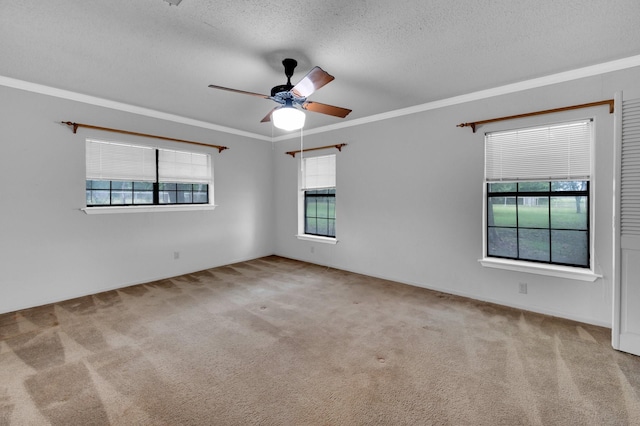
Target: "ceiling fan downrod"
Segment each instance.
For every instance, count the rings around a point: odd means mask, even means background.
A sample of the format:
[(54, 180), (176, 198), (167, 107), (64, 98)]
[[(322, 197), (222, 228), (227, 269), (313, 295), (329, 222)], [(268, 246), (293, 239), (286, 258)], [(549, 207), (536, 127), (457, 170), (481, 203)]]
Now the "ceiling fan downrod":
[(284, 85), (280, 85), (276, 86), (271, 89), (271, 96), (274, 97), (277, 93), (290, 91), (294, 87), (291, 83), (291, 78), (297, 65), (297, 60), (289, 58), (285, 58), (282, 62), (285, 70), (285, 74), (287, 78), (287, 83)]

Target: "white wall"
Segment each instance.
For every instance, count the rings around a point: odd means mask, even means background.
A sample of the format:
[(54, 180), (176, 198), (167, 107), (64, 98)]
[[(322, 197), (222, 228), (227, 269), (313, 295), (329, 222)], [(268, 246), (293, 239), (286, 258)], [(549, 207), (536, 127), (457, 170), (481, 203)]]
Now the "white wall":
[[(0, 86), (0, 129), (2, 151), (0, 161), (0, 313), (43, 304), (137, 283), (145, 282), (272, 254), (274, 250), (271, 143), (184, 125)], [(147, 143), (157, 146), (178, 146), (189, 149), (201, 149), (190, 145), (81, 129), (75, 134), (59, 121), (70, 121), (228, 146), (229, 150), (220, 153), (211, 148), (215, 179), (215, 203), (219, 206), (213, 211), (165, 212), (98, 215), (87, 215), (79, 209), (85, 205), (85, 155), (84, 140), (87, 136)], [(173, 251), (180, 251), (180, 259), (174, 260)]]
[[(617, 90), (638, 98), (640, 67), (456, 105), (386, 120), (304, 137), (306, 147), (343, 143), (349, 143), (337, 157), (337, 245), (297, 240), (297, 173), (299, 161), (282, 153), (300, 147), (298, 138), (278, 143), (274, 156), (276, 215), (276, 254), (479, 299), (606, 326), (611, 326), (612, 306), (612, 242), (613, 116), (605, 106), (531, 118), (501, 122), (479, 127), (475, 134), (468, 128), (458, 128), (455, 124), (610, 99)], [(482, 267), (477, 261), (482, 255), (483, 151), (483, 132), (593, 116), (596, 120), (595, 207), (595, 272), (604, 276), (593, 283)], [(528, 295), (518, 294), (519, 282), (528, 283)]]
[[(300, 147), (297, 139), (271, 143), (0, 86), (0, 132), (3, 150), (0, 161), (0, 313), (272, 254), (285, 256), (470, 297), (607, 326), (612, 322), (612, 236), (613, 116), (603, 107), (482, 126), (475, 135), (469, 128), (456, 128), (458, 123), (613, 98), (615, 91), (623, 91), (626, 98), (640, 98), (640, 67), (451, 106), (304, 137), (306, 147), (348, 142), (337, 158), (337, 226), (339, 242), (336, 246), (297, 240), (297, 161), (283, 152)], [(483, 132), (588, 116), (596, 118), (595, 269), (604, 276), (593, 283), (485, 268), (478, 263), (482, 250), (482, 213)], [(230, 146), (220, 155), (213, 149), (216, 211), (89, 215), (78, 210), (84, 206), (84, 137), (122, 138), (114, 134), (82, 130), (76, 135), (59, 122), (65, 120)], [(142, 141), (163, 147), (169, 142), (127, 136), (130, 142)], [(528, 282), (528, 295), (518, 294), (518, 282)], [(179, 260), (172, 259), (174, 250), (182, 253)]]

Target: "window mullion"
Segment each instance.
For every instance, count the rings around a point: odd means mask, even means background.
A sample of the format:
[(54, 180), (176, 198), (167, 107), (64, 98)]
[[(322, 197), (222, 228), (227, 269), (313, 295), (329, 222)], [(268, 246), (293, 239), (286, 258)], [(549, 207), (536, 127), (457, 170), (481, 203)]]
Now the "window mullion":
[[(552, 210), (551, 201), (551, 192), (549, 192), (547, 199), (548, 199), (548, 223), (549, 245), (549, 262), (552, 262), (553, 256), (553, 250), (552, 231), (551, 210)], [(551, 191), (551, 187), (548, 190)], [(551, 186), (551, 181), (550, 184)]]
[(520, 257), (520, 236), (519, 213), (519, 197), (520, 183), (517, 183), (516, 188), (515, 206), (516, 210), (516, 258), (519, 259)]
[(155, 151), (155, 181), (153, 185), (153, 203), (154, 205), (158, 205), (160, 204), (159, 193), (159, 151), (157, 148)]

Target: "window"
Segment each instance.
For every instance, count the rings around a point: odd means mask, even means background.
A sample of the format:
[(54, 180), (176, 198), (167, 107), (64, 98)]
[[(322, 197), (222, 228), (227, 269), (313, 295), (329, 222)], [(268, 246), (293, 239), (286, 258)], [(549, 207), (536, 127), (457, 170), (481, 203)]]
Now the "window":
[(305, 218), (305, 234), (331, 237), (335, 237), (335, 188), (330, 189), (316, 190), (308, 190), (304, 192)]
[(551, 263), (572, 266), (589, 267), (589, 181), (544, 181), (546, 182), (487, 183), (487, 256)]
[(86, 207), (109, 206), (130, 206), (192, 204), (210, 204), (211, 160), (208, 154), (163, 149), (87, 139), (86, 144)]
[(486, 223), (485, 256), (584, 268), (590, 268), (591, 235), (590, 224), (590, 207), (592, 203), (590, 194), (591, 166), (592, 122), (588, 120), (548, 126), (490, 133), (485, 136), (485, 159)]
[(323, 237), (335, 238), (336, 234), (335, 226), (336, 216), (335, 212), (336, 192), (336, 180), (335, 176), (336, 160), (336, 155), (302, 158), (302, 181), (303, 205), (302, 226), (304, 234)]

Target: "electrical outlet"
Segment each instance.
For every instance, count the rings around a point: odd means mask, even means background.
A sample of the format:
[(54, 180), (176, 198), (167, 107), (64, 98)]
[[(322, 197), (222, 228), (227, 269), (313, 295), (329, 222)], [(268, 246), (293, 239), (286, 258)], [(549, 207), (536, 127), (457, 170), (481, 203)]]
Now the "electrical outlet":
[(175, 251), (173, 254), (173, 256), (174, 260), (178, 260), (180, 257), (180, 253), (179, 251)]
[(528, 290), (527, 287), (527, 283), (525, 282), (520, 282), (519, 285), (519, 293), (522, 294), (527, 294)]

